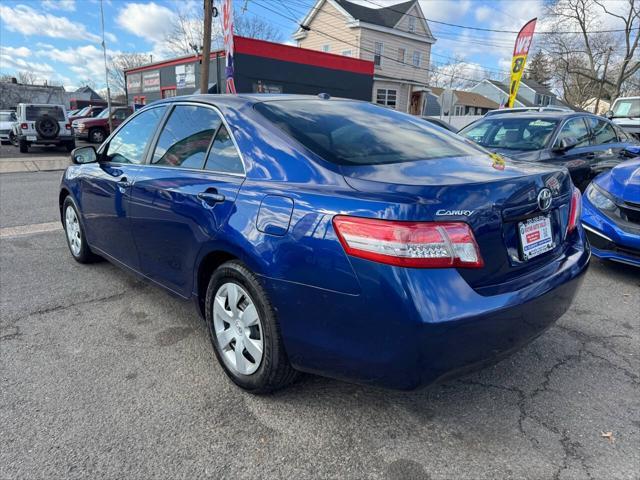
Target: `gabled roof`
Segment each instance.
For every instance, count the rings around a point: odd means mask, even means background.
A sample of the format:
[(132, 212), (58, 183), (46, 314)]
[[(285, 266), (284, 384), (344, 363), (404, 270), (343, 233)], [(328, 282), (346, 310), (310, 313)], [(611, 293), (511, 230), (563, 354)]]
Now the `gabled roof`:
[(555, 97), (555, 94), (552, 92), (545, 86), (531, 79), (522, 78), (521, 82), (533, 90), (537, 93), (544, 95), (546, 95), (551, 97)]
[[(468, 106), (492, 109), (498, 109), (499, 104), (477, 93), (459, 90), (453, 90), (454, 94), (457, 99), (457, 104), (461, 105)], [(444, 92), (445, 88), (435, 87), (430, 87), (431, 92), (438, 97)]]
[(380, 8), (372, 8), (362, 5), (353, 3), (347, 0), (333, 0), (355, 19), (363, 22), (390, 28), (394, 28), (400, 20), (418, 0), (413, 0)]
[[(509, 87), (501, 82), (495, 80), (487, 79), (487, 81), (496, 87), (503, 91), (508, 99), (509, 93)], [(516, 100), (526, 107), (533, 107), (537, 105), (535, 105), (524, 98), (520, 95), (516, 95)]]

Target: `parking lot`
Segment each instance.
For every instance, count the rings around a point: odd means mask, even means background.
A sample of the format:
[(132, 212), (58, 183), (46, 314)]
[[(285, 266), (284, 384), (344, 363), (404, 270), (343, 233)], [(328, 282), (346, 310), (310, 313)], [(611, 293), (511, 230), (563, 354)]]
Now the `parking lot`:
[(556, 325), (522, 351), (486, 370), (415, 392), (397, 392), (359, 386), (307, 375), (287, 390), (263, 397), (243, 393), (228, 381), (215, 360), (205, 327), (191, 303), (183, 302), (105, 262), (84, 267), (71, 260), (58, 219), (57, 190), (61, 172), (0, 174), (0, 305), (0, 478), (147, 478), (162, 477), (456, 479), (532, 478), (547, 479), (638, 479), (640, 465), (640, 274), (637, 269), (593, 259), (579, 296), (569, 312)]

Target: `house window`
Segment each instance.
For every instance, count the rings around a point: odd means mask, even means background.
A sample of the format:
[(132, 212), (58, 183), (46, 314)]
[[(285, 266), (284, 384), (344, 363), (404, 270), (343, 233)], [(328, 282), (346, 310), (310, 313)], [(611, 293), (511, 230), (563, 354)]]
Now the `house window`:
[(322, 47), (322, 51), (326, 53), (330, 51), (330, 44), (324, 44)]
[(382, 105), (396, 109), (396, 105), (397, 91), (393, 89), (377, 89), (376, 94), (376, 104)]
[(344, 50), (343, 52), (342, 50), (342, 55), (344, 56), (351, 57), (352, 55), (352, 50)]
[(419, 51), (414, 51), (413, 56), (413, 66), (418, 67), (420, 67), (421, 63), (421, 52)]
[(411, 33), (415, 33), (416, 29), (416, 17), (414, 16), (410, 16), (409, 19), (409, 32)]
[(283, 93), (283, 86), (279, 84), (268, 83), (261, 81), (263, 80), (259, 80), (253, 83), (252, 88), (253, 93), (276, 93), (280, 94)]
[(405, 62), (406, 50), (405, 48), (398, 48), (398, 62), (403, 63)]
[(377, 66), (381, 66), (382, 61), (383, 49), (383, 43), (379, 42), (374, 42), (374, 65)]
[(457, 116), (463, 116), (464, 114), (465, 107), (462, 105), (455, 105), (454, 115)]

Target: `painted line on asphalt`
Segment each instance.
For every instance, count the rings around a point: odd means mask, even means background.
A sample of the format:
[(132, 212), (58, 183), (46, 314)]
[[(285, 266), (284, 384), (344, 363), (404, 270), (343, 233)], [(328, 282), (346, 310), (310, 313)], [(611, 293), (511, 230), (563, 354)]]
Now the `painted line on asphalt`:
[(0, 238), (8, 238), (56, 231), (62, 229), (62, 225), (60, 221), (52, 222), (9, 227), (4, 227), (0, 228)]

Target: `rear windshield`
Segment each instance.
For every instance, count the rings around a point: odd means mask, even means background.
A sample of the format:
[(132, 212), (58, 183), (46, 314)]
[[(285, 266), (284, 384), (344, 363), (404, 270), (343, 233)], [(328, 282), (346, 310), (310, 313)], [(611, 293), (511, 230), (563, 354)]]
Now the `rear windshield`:
[(631, 99), (617, 100), (614, 105), (613, 110), (613, 117), (640, 117), (640, 98), (636, 99)]
[(528, 151), (543, 149), (549, 141), (558, 123), (556, 119), (530, 117), (524, 118), (516, 118), (504, 116), (498, 116), (478, 121), (460, 131), (459, 134), (485, 147), (511, 150)]
[(405, 114), (369, 103), (337, 100), (282, 100), (256, 104), (255, 109), (261, 114), (307, 148), (327, 161), (340, 165), (369, 165), (399, 163), (448, 157), (478, 155), (484, 152), (454, 135)]
[(64, 121), (65, 119), (64, 112), (62, 108), (57, 106), (36, 106), (32, 105), (26, 107), (26, 120), (30, 121), (34, 121), (45, 115), (52, 117), (58, 121)]

